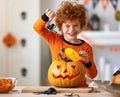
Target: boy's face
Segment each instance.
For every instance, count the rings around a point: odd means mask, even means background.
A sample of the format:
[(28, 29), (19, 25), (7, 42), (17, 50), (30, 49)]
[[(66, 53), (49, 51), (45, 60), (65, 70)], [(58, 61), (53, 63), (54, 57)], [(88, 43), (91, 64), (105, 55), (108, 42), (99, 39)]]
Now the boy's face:
[(74, 19), (76, 20), (68, 20), (62, 24), (62, 32), (63, 36), (65, 39), (66, 40), (70, 42), (75, 42), (77, 38), (77, 36), (81, 31), (80, 27), (80, 23), (79, 23), (78, 19)]

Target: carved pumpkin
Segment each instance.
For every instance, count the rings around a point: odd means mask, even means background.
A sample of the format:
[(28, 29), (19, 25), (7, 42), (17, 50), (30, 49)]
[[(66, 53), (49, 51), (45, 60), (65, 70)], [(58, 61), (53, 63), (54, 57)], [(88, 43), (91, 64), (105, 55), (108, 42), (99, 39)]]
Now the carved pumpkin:
[(120, 86), (120, 69), (118, 70), (113, 74), (112, 83), (115, 84), (119, 84)]
[(70, 87), (80, 87), (80, 86), (83, 82), (85, 79), (85, 70), (82, 62), (78, 61), (74, 62), (70, 60), (62, 60), (58, 61), (53, 61), (50, 67), (49, 66), (48, 75), (48, 79), (51, 85), (58, 87), (67, 87), (65, 88)]

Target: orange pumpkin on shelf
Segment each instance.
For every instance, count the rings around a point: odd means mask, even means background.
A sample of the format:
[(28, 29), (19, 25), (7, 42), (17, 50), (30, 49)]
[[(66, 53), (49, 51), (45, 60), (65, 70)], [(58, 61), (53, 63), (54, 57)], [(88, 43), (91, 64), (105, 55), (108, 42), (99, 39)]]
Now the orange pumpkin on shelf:
[(115, 84), (119, 84), (120, 86), (120, 69), (118, 70), (113, 74), (112, 83)]
[(62, 56), (63, 55), (59, 54), (61, 58), (61, 60), (59, 61), (53, 61), (50, 67), (49, 66), (48, 75), (48, 79), (51, 85), (58, 87), (70, 88), (75, 87), (80, 87), (80, 86), (83, 82), (85, 79), (85, 70), (83, 64), (83, 62), (77, 61), (76, 62), (68, 59), (66, 58), (62, 58)]

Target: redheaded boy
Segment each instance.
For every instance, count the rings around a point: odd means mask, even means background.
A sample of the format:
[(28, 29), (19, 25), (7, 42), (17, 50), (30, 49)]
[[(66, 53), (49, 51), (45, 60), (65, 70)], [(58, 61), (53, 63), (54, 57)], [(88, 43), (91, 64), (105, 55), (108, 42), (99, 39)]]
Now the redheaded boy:
[[(84, 6), (76, 3), (74, 2), (65, 1), (63, 2), (62, 2), (60, 7), (59, 8), (55, 13), (51, 10), (50, 9), (46, 10), (45, 14), (44, 14), (35, 22), (34, 27), (35, 31), (44, 39), (47, 41), (50, 47), (52, 56), (52, 61), (56, 60), (60, 60), (59, 56), (58, 55), (63, 52), (62, 51), (63, 48), (71, 48), (78, 52), (80, 56), (84, 57), (86, 60), (85, 65), (86, 75), (90, 78), (95, 78), (97, 74), (97, 70), (96, 66), (94, 62), (93, 55), (92, 47), (87, 43), (83, 40), (77, 38), (78, 34), (82, 32), (82, 31), (86, 25), (86, 12)], [(55, 23), (59, 30), (62, 34), (59, 34), (49, 30), (46, 27), (46, 23), (51, 20), (53, 20), (51, 19), (55, 18)], [(81, 86), (85, 87), (88, 86), (86, 79), (85, 80)]]

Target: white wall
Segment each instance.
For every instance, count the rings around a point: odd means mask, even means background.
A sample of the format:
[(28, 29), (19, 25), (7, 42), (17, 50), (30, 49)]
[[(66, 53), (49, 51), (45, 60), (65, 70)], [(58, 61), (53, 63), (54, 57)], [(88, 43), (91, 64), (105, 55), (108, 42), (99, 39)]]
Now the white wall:
[[(40, 50), (40, 38), (36, 35), (34, 30), (33, 29), (33, 24), (40, 14), (40, 1), (38, 0), (22, 0), (18, 1), (14, 0), (1, 0), (0, 5), (0, 46), (0, 76), (9, 76), (16, 77), (18, 80), (18, 84), (16, 85), (40, 85), (40, 60), (41, 62), (40, 55), (41, 55)], [(9, 33), (11, 33), (16, 39), (16, 44), (11, 47), (7, 47), (4, 43), (3, 45), (3, 38)], [(26, 18), (24, 21), (21, 17), (21, 14), (22, 12), (26, 12)], [(27, 71), (26, 76), (23, 76), (22, 74), (22, 70), (24, 67)], [(26, 45), (24, 46), (22, 46), (21, 40), (24, 39), (26, 40)]]

